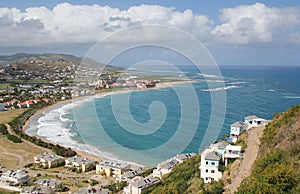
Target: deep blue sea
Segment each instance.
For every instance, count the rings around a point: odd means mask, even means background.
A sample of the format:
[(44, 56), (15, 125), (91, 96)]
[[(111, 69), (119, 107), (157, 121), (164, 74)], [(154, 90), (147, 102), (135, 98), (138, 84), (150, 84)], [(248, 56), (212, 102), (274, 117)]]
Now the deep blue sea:
[[(208, 144), (213, 143), (213, 141), (229, 134), (230, 124), (243, 119), (245, 117), (253, 114), (266, 119), (273, 119), (273, 113), (282, 112), (294, 105), (300, 104), (300, 66), (220, 66), (222, 76), (210, 75), (203, 75), (194, 66), (178, 66), (184, 75), (195, 82), (186, 84), (176, 85), (172, 88), (166, 88), (109, 95), (93, 97), (75, 101), (71, 104), (65, 104), (51, 108), (37, 118), (33, 119), (27, 132), (64, 145), (104, 157), (128, 161), (144, 165), (151, 166), (182, 152), (199, 152)], [(216, 106), (219, 102), (225, 104), (226, 109)], [(224, 121), (220, 126), (219, 124), (222, 119), (224, 114)]]

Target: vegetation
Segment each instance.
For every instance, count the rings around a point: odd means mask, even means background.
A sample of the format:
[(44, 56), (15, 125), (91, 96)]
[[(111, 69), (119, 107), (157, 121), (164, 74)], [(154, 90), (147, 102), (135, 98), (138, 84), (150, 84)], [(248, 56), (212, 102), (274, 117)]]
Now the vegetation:
[(45, 142), (42, 140), (36, 137), (27, 135), (22, 131), (22, 127), (29, 118), (35, 113), (37, 109), (41, 108), (42, 107), (37, 107), (35, 108), (31, 108), (22, 113), (22, 114), (9, 123), (13, 130), (19, 137), (13, 136), (15, 135), (9, 135), (12, 137), (8, 138), (16, 143), (19, 143), (20, 138), (26, 139), (27, 140), (41, 147), (47, 148), (52, 150), (58, 155), (65, 157), (71, 157), (75, 155), (77, 153), (69, 148), (66, 148), (59, 145), (55, 145), (51, 143)]
[(244, 180), (237, 193), (300, 193), (300, 139), (299, 141), (300, 133), (300, 105), (298, 105), (281, 114), (275, 114), (274, 119), (265, 129), (264, 133), (261, 139), (261, 144), (259, 152), (259, 157), (254, 166), (251, 176)]
[(103, 188), (108, 189), (114, 193), (117, 193), (121, 191), (122, 189), (123, 191), (123, 188), (127, 186), (127, 182), (125, 181), (121, 181), (123, 182), (119, 182), (108, 185)]
[(154, 167), (152, 168), (150, 168), (146, 170), (142, 173), (139, 174), (139, 176), (146, 177), (152, 173), (152, 171), (156, 168)]

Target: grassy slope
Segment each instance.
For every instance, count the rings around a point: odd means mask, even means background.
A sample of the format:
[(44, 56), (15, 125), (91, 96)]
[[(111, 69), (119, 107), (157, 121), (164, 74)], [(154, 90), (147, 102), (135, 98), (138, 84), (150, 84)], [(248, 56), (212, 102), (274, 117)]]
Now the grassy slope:
[(300, 105), (293, 107), (285, 112), (280, 114), (275, 114), (274, 120), (267, 126), (261, 139), (261, 143), (259, 153), (259, 157), (255, 163), (251, 176), (243, 181), (238, 193), (300, 193)]
[(25, 111), (28, 109), (26, 108), (22, 109), (14, 109), (6, 111), (0, 112), (0, 124), (6, 124), (8, 123), (20, 115)]

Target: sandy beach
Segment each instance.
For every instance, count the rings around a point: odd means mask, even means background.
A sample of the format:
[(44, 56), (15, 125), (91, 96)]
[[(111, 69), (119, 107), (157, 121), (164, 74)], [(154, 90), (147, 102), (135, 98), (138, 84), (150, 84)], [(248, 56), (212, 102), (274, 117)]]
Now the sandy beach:
[[(158, 83), (155, 88), (134, 89), (134, 90), (127, 89), (123, 89), (115, 90), (104, 92), (99, 93), (88, 96), (84, 96), (78, 97), (71, 99), (57, 102), (52, 105), (43, 108), (38, 110), (37, 112), (28, 119), (22, 127), (23, 132), (27, 134), (28, 135), (32, 135), (26, 132), (26, 131), (29, 127), (33, 119), (36, 118), (41, 117), (44, 112), (50, 109), (54, 109), (70, 103), (89, 98), (97, 98), (113, 94), (123, 93), (127, 92), (136, 91), (151, 90), (156, 89), (160, 89), (174, 86), (175, 85), (190, 83), (194, 82), (196, 81), (190, 80), (184, 80), (186, 81), (182, 81), (166, 82)], [(89, 153), (85, 151), (74, 148), (71, 149), (75, 151), (76, 151), (78, 155), (98, 161), (101, 161), (109, 158), (100, 155), (100, 156), (95, 154)], [(41, 138), (44, 142), (55, 143), (57, 142), (53, 142), (48, 139), (43, 137), (38, 137)], [(133, 165), (142, 166), (144, 166), (138, 164), (132, 163)], [(49, 152), (53, 152), (50, 149)], [(66, 147), (67, 146), (61, 145), (62, 146)]]

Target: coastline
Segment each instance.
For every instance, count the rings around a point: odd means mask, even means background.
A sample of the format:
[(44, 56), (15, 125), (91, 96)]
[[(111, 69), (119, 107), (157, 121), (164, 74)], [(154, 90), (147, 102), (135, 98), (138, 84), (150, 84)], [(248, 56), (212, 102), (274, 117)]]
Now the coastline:
[[(175, 85), (185, 84), (190, 83), (197, 82), (193, 80), (184, 80), (182, 81), (178, 81), (162, 82), (156, 85), (156, 87), (150, 88), (136, 88), (132, 90), (133, 89), (117, 89), (115, 90), (102, 92), (90, 95), (77, 97), (70, 99), (57, 102), (51, 105), (38, 110), (28, 119), (22, 127), (23, 134), (24, 133), (25, 133), (30, 136), (35, 136), (41, 139), (46, 142), (51, 143), (59, 144), (61, 146), (66, 148), (70, 148), (65, 145), (61, 145), (60, 143), (54, 142), (50, 140), (46, 137), (42, 137), (25, 132), (29, 129), (31, 122), (36, 118), (42, 117), (45, 111), (58, 108), (68, 104), (70, 104), (77, 101), (90, 98), (100, 98), (109, 95), (113, 94), (117, 94), (135, 91), (145, 91), (150, 90), (161, 89), (174, 86)], [(106, 159), (111, 159), (103, 154), (98, 155), (90, 153), (91, 152), (81, 150), (81, 149), (72, 147), (74, 148), (71, 148), (73, 150), (79, 155), (86, 158), (92, 159), (96, 161), (102, 161)], [(125, 161), (121, 159), (115, 158), (112, 160), (116, 160), (125, 162), (137, 167), (144, 167), (146, 166), (142, 164), (138, 164), (130, 161)], [(49, 152), (53, 152), (50, 149)], [(110, 154), (112, 153), (107, 153)]]

